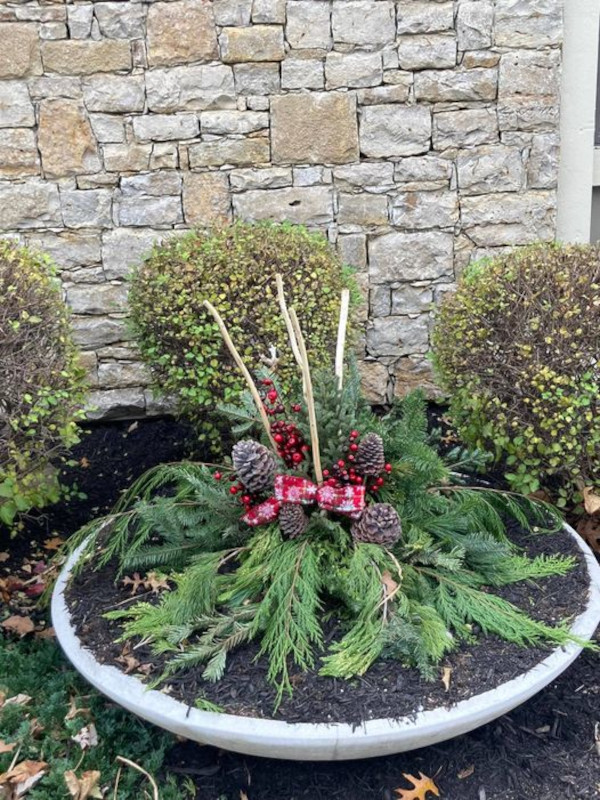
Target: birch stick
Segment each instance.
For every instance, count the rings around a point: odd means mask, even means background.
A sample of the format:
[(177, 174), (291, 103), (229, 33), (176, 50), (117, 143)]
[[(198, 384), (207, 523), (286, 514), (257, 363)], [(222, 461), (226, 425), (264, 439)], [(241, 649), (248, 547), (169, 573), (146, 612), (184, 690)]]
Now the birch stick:
[(314, 400), (313, 389), (305, 343), (295, 310), (291, 308), (290, 316), (294, 329), (297, 340), (302, 361), (301, 366), (304, 380), (305, 396), (308, 412), (311, 437), (311, 443), (313, 460), (315, 475), (317, 483), (322, 483), (323, 479), (319, 446), (318, 432)]
[(218, 326), (224, 341), (242, 374), (245, 379), (253, 398), (270, 442), (275, 452), (277, 452), (277, 446), (272, 436), (270, 423), (264, 405), (257, 388), (252, 378), (230, 336), (224, 321), (219, 313), (216, 309), (209, 301), (205, 300), (203, 304), (211, 314), (215, 320)]
[(350, 293), (348, 288), (342, 290), (336, 350), (335, 365), (335, 374), (337, 378), (338, 386), (338, 391), (341, 391), (343, 384), (344, 354), (345, 346), (346, 332), (348, 320)]
[(278, 299), (281, 311), (288, 333), (292, 350), (295, 358), (299, 366), (302, 367), (302, 359), (296, 336), (286, 301), (284, 292), (283, 279), (281, 274), (275, 275)]

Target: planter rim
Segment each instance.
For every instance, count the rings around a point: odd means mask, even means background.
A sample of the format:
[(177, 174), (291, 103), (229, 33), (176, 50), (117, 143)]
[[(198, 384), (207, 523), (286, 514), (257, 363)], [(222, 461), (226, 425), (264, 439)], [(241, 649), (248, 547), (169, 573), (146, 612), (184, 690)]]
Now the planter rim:
[[(358, 728), (346, 723), (297, 723), (197, 710), (159, 691), (150, 689), (138, 678), (125, 674), (115, 667), (98, 662), (90, 650), (82, 646), (73, 626), (64, 595), (72, 570), (85, 546), (85, 542), (67, 559), (53, 591), (51, 608), (52, 620), (58, 641), (71, 663), (84, 678), (112, 700), (143, 719), (191, 740), (246, 754), (296, 760), (343, 760), (388, 755), (427, 746), (465, 733), (506, 713), (527, 700), (550, 683), (572, 663), (583, 648), (574, 643), (555, 648), (546, 658), (519, 676), (496, 687), (447, 707), (439, 707), (396, 719), (384, 718), (364, 721)], [(591, 549), (566, 522), (563, 526), (583, 552), (590, 581), (586, 609), (572, 621), (571, 632), (583, 639), (591, 639), (600, 621), (600, 567)]]

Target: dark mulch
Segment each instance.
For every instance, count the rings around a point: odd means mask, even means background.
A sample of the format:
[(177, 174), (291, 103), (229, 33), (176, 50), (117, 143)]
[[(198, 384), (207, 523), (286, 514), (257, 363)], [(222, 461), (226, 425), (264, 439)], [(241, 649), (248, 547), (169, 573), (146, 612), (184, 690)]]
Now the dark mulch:
[[(187, 742), (176, 743), (169, 755), (168, 770), (190, 777), (196, 783), (200, 800), (238, 800), (245, 793), (249, 800), (393, 800), (395, 787), (409, 788), (401, 774), (422, 772), (435, 778), (443, 800), (589, 800), (600, 797), (600, 746), (595, 743), (595, 726), (600, 720), (600, 656), (586, 652), (549, 687), (517, 710), (465, 736), (425, 749), (379, 759), (333, 763), (290, 762), (247, 757)], [(76, 480), (90, 498), (56, 506), (38, 522), (32, 522), (22, 536), (11, 542), (0, 533), (0, 550), (28, 552), (48, 535), (69, 535), (92, 516), (108, 509), (131, 480), (154, 464), (187, 456), (194, 444), (188, 429), (170, 420), (141, 421), (133, 430), (128, 422), (96, 425), (75, 451), (81, 466), (71, 470), (67, 480)]]

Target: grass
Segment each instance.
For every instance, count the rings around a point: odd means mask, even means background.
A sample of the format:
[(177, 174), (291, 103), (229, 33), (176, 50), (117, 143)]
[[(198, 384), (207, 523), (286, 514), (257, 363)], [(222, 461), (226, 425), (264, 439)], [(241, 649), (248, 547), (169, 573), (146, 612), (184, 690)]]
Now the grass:
[[(0, 710), (0, 741), (17, 744), (14, 752), (0, 754), (0, 774), (8, 769), (17, 753), (19, 762), (28, 759), (48, 762), (48, 773), (27, 795), (28, 800), (57, 800), (70, 797), (64, 778), (66, 770), (75, 770), (78, 777), (85, 770), (99, 770), (101, 774), (99, 785), (105, 792), (103, 797), (113, 800), (119, 764), (116, 760), (117, 756), (128, 758), (152, 774), (160, 786), (160, 800), (184, 800), (195, 797), (194, 787), (164, 773), (163, 766), (166, 753), (175, 741), (173, 736), (145, 723), (106, 700), (81, 679), (68, 664), (54, 641), (35, 639), (15, 641), (0, 638), (0, 690), (8, 699), (22, 693), (32, 698), (26, 705), (4, 705)], [(118, 800), (142, 800), (153, 795), (150, 783), (141, 773), (129, 767), (123, 767), (118, 785)], [(97, 730), (99, 744), (84, 751), (71, 737), (93, 721)], [(74, 708), (84, 710), (74, 715)]]

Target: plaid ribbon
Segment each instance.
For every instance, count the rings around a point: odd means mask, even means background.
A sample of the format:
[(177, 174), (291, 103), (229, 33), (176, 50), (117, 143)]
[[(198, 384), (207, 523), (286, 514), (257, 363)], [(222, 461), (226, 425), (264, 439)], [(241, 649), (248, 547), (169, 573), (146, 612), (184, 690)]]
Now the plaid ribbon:
[(275, 521), (278, 517), (281, 504), (286, 503), (308, 505), (316, 503), (321, 509), (348, 516), (353, 519), (360, 517), (365, 505), (365, 487), (361, 485), (334, 487), (324, 484), (320, 486), (305, 478), (288, 475), (276, 475), (274, 483), (274, 497), (248, 510), (242, 519), (250, 526), (257, 526)]

